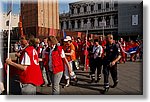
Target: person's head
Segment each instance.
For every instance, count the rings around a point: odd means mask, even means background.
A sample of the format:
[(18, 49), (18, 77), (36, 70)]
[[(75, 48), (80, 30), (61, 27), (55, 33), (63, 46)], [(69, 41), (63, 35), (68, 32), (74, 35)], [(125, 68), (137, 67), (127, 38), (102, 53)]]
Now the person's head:
[(64, 40), (65, 45), (70, 45), (72, 42), (72, 40), (70, 36), (66, 36), (66, 38)]
[(100, 36), (100, 41), (103, 41), (103, 36)]
[(35, 43), (36, 45), (40, 43), (40, 39), (39, 38), (35, 38)]
[(123, 38), (120, 38), (120, 41), (123, 42), (124, 41)]
[(45, 39), (43, 40), (45, 45), (47, 45), (47, 38), (43, 38)]
[(90, 41), (90, 45), (94, 45), (94, 43), (93, 39), (91, 40)]
[(52, 46), (57, 45), (58, 41), (55, 36), (49, 36), (47, 40), (49, 47), (54, 47)]
[(98, 46), (99, 44), (99, 43), (98, 39), (95, 39), (94, 42), (95, 46)]
[(112, 34), (108, 34), (106, 38), (107, 42), (111, 44), (113, 43), (113, 35)]
[(75, 40), (73, 36), (71, 38), (73, 43)]
[(28, 45), (29, 43), (28, 42), (28, 38), (26, 36), (22, 36), (20, 39), (20, 43), (22, 47), (24, 47)]
[(81, 38), (79, 36), (77, 39), (77, 42), (81, 42)]

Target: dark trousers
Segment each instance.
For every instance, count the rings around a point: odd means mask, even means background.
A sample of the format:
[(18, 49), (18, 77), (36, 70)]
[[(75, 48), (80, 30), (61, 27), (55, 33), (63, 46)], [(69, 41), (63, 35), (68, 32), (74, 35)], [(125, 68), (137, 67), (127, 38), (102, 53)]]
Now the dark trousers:
[(49, 84), (51, 84), (51, 73), (50, 75), (51, 72), (46, 70), (46, 75), (48, 83)]
[(103, 69), (104, 79), (104, 87), (107, 88), (109, 87), (109, 71), (111, 73), (111, 77), (112, 77), (114, 83), (118, 81), (117, 70), (117, 64), (113, 65), (115, 66), (111, 66), (108, 64), (110, 63), (105, 61), (103, 65)]
[(93, 65), (92, 63), (93, 67), (91, 69), (91, 75), (93, 80), (95, 76), (95, 72), (97, 68), (97, 78), (100, 79), (101, 77), (101, 73), (102, 63), (102, 59), (103, 58), (99, 57), (95, 59), (93, 59)]
[(90, 75), (92, 75), (94, 68), (93, 69), (94, 63), (94, 58), (89, 58), (89, 63), (90, 71)]

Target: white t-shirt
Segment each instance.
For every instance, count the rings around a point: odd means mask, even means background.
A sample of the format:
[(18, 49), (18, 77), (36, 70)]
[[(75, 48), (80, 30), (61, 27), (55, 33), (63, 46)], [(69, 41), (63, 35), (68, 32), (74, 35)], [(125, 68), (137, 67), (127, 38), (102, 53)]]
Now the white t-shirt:
[[(55, 45), (51, 50), (50, 48), (49, 59), (49, 66), (51, 72), (52, 70), (52, 52), (55, 48)], [(63, 49), (62, 48), (61, 54), (61, 58), (65, 58), (65, 54)]]
[(101, 45), (97, 46), (95, 46), (93, 47), (94, 59), (98, 58), (96, 57), (101, 57), (102, 51), (103, 50)]
[(28, 54), (27, 53), (26, 51), (21, 62), (22, 65), (31, 65), (30, 58)]

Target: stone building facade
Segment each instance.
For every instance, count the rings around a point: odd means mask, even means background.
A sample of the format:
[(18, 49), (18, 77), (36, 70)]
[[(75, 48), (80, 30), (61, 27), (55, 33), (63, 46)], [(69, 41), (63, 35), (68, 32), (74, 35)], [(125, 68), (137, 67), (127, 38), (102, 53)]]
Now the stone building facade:
[[(124, 12), (127, 10), (125, 9), (121, 9), (121, 6), (118, 6), (124, 3), (121, 3), (117, 0), (101, 0), (85, 1), (86, 0), (72, 3), (69, 4), (69, 12), (60, 14), (60, 28), (66, 30), (76, 31), (81, 32), (85, 32), (88, 30), (90, 34), (106, 35), (111, 33), (112, 34), (115, 36), (118, 36), (118, 34), (121, 34), (123, 30), (118, 30), (122, 28), (118, 26), (123, 26), (122, 29), (126, 29), (125, 26), (126, 25), (127, 27), (128, 23), (120, 23), (118, 22), (123, 22), (124, 19), (131, 19), (131, 16), (134, 11), (126, 13), (126, 15), (130, 15), (128, 17), (123, 19), (124, 18), (119, 19), (119, 17), (124, 16), (122, 15), (124, 14), (119, 12)], [(138, 4), (131, 5), (129, 6), (134, 6), (140, 4), (141, 2), (136, 3)], [(142, 13), (138, 11), (140, 10), (136, 10), (137, 14), (138, 13)], [(128, 6), (128, 4), (123, 5), (126, 6)], [(142, 18), (140, 14), (140, 19)], [(127, 34), (131, 32), (126, 32)], [(141, 21), (138, 23), (142, 23)], [(141, 32), (143, 31), (139, 31), (139, 33)], [(136, 7), (139, 8), (139, 6)], [(140, 9), (142, 9), (141, 7)], [(121, 11), (122, 10), (124, 11)]]

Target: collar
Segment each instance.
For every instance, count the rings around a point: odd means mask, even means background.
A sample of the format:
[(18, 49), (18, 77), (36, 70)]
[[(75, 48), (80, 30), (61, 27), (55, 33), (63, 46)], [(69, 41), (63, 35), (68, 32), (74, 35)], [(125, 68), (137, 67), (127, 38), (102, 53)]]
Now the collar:
[(54, 45), (51, 49), (51, 50), (54, 49), (55, 49), (56, 45)]

